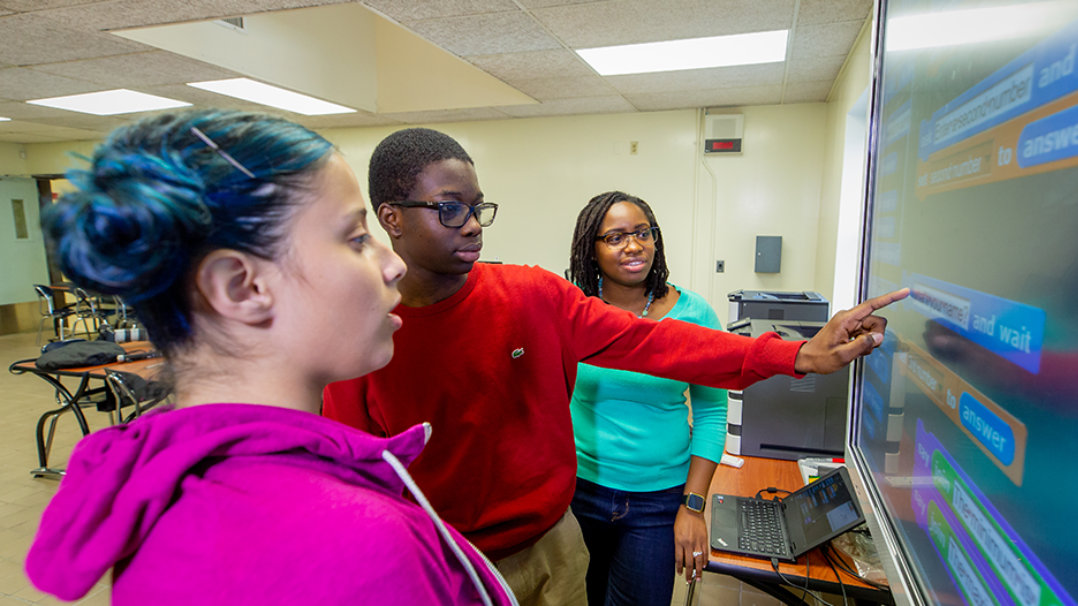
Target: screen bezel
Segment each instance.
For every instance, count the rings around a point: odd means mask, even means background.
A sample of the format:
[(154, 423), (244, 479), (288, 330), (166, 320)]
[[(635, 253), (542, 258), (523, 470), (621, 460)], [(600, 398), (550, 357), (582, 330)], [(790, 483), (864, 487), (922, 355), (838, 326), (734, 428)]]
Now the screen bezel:
[[(909, 560), (909, 556), (889, 516), (876, 514), (887, 510), (880, 490), (857, 440), (856, 429), (861, 422), (864, 373), (864, 362), (858, 359), (851, 373), (850, 398), (846, 432), (846, 456), (851, 488), (862, 505), (861, 509), (879, 552), (881, 565), (887, 578), (896, 604), (927, 605), (926, 593)], [(886, 0), (875, 0), (870, 43), (871, 69), (869, 93), (864, 196), (862, 211), (863, 222), (859, 245), (857, 293), (859, 302), (868, 298), (872, 227), (877, 176), (876, 172), (882, 124), (881, 115), (883, 52), (886, 28)]]
[[(823, 475), (783, 500), (783, 512), (788, 534), (788, 539), (794, 546), (791, 552), (794, 557), (798, 557), (810, 550), (831, 540), (860, 525), (864, 520), (864, 509), (859, 502), (848, 472), (844, 467), (838, 467)], [(850, 495), (850, 502), (858, 515), (855, 519), (822, 535), (810, 538), (805, 536), (801, 522), (802, 518), (798, 509), (800, 500), (807, 498), (821, 486), (820, 482), (837, 475)]]

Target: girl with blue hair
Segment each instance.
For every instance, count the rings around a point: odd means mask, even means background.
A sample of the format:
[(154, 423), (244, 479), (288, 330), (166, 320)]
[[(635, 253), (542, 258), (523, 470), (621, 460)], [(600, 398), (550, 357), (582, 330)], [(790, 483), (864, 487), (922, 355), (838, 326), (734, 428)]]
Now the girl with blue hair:
[[(115, 131), (94, 153), (89, 169), (69, 175), (78, 190), (61, 198), (42, 218), (46, 238), (67, 277), (78, 285), (130, 301), (173, 372), (175, 403), (123, 425), (97, 431), (78, 443), (56, 495), (46, 509), (25, 566), (36, 587), (68, 601), (82, 597), (111, 567), (115, 604), (195, 604), (393, 603), (513, 604), (499, 576), (480, 553), (436, 515), (403, 467), (422, 451), (431, 429), (421, 424), (390, 438), (377, 438), (319, 416), (322, 389), (328, 382), (362, 375), (388, 364), (400, 318), (391, 312), (401, 299), (396, 286), (406, 269), (399, 257), (369, 235), (364, 201), (352, 170), (326, 139), (301, 126), (272, 116), (201, 110), (153, 117)], [(420, 506), (402, 497), (406, 486)]]

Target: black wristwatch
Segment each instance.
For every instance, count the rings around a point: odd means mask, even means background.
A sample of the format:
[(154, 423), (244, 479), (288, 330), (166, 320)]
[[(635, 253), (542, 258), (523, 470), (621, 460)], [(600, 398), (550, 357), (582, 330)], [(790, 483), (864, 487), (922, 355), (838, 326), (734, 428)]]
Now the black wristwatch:
[(698, 513), (702, 513), (705, 505), (705, 497), (699, 494), (690, 492), (683, 495), (683, 505), (691, 511)]

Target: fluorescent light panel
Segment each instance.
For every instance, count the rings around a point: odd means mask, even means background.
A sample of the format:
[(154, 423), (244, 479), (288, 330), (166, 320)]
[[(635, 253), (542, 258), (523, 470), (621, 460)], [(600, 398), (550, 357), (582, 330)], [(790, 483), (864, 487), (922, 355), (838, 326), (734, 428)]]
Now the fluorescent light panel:
[(9, 121), (10, 119), (11, 118), (5, 117), (0, 116), (0, 122), (5, 121)]
[(32, 100), (28, 100), (27, 103), (78, 112), (103, 116), (174, 108), (190, 106), (190, 103), (124, 89), (117, 89), (108, 91)]
[(578, 54), (601, 75), (605, 76), (707, 68), (785, 61), (788, 30), (773, 31), (604, 47), (576, 50)]
[(357, 110), (245, 78), (235, 78), (222, 80), (188, 83), (189, 86), (304, 115), (321, 115), (351, 113)]

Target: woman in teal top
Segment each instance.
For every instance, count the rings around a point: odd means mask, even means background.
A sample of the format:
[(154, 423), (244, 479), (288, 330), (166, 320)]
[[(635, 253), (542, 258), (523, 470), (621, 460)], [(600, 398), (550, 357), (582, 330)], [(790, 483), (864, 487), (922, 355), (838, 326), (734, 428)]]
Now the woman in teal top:
[[(725, 443), (727, 392), (637, 373), (580, 364), (571, 404), (578, 459), (577, 487), (572, 504), (591, 556), (587, 577), (589, 604), (596, 606), (628, 604), (670, 604), (675, 570), (689, 578), (702, 572), (709, 550), (702, 503)], [(715, 312), (701, 296), (669, 284), (662, 237), (652, 210), (643, 200), (615, 190), (595, 197), (580, 211), (572, 245), (569, 278), (585, 292), (618, 307), (655, 320), (675, 319), (721, 329)], [(689, 427), (686, 390), (691, 400), (693, 424)]]

